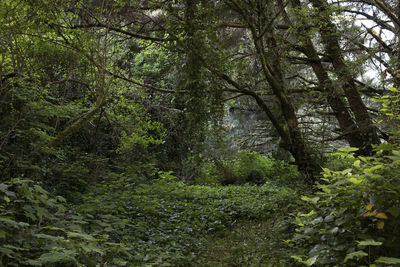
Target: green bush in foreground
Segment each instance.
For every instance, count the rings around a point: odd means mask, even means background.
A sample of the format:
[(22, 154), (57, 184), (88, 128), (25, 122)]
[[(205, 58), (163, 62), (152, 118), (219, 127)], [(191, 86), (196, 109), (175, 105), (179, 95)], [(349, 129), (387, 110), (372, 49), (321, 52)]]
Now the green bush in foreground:
[[(119, 181), (112, 183), (108, 182), (94, 190), (92, 200), (87, 202), (86, 207), (82, 207), (86, 214), (90, 214), (95, 219), (114, 226), (107, 230), (117, 240), (127, 245), (134, 256), (128, 261), (137, 265), (147, 264), (157, 266), (161, 265), (186, 266), (196, 258), (196, 252), (203, 247), (208, 235), (224, 229), (239, 219), (265, 218), (277, 210), (283, 210), (295, 197), (295, 190), (275, 187), (270, 184), (259, 186), (206, 186), (186, 185), (169, 173), (160, 173), (160, 178), (150, 185), (130, 185), (126, 177), (120, 177)], [(99, 203), (95, 209), (93, 203)], [(116, 217), (120, 219), (114, 222)]]
[[(377, 266), (373, 264), (393, 265), (400, 264), (400, 212), (400, 150), (393, 149), (390, 144), (383, 144), (376, 148), (378, 154), (373, 157), (363, 157), (353, 158), (353, 164), (350, 168), (340, 171), (331, 171), (325, 168), (323, 182), (316, 187), (321, 190), (311, 197), (305, 197), (301, 198), (309, 204), (309, 210), (304, 213), (300, 213), (296, 215), (297, 233), (290, 242), (299, 248), (299, 255), (293, 257), (308, 265), (318, 265), (322, 266), (333, 265), (362, 265)], [(343, 149), (340, 153), (348, 157), (347, 153), (356, 149)]]
[(49, 193), (40, 186), (29, 180), (14, 179), (9, 182), (0, 183), (0, 266), (53, 266), (61, 263), (65, 266), (94, 266), (100, 262), (102, 258), (107, 258), (109, 252), (113, 252), (114, 263), (118, 263), (119, 252), (127, 253), (117, 244), (110, 243), (107, 236), (94, 232), (89, 234), (83, 230), (83, 225), (87, 224), (83, 217), (76, 213), (67, 211), (65, 200), (61, 197), (52, 198)]
[(356, 148), (342, 149), (337, 155), (342, 157), (346, 163), (351, 159), (352, 163), (349, 168), (338, 171), (324, 170), (324, 178), (322, 183), (316, 186), (320, 191), (312, 197), (303, 197), (302, 199), (309, 204), (309, 210), (305, 213), (300, 213), (296, 215), (297, 233), (293, 239), (288, 242), (297, 247), (300, 254), (292, 257), (307, 265), (334, 266), (342, 265), (351, 266), (389, 266), (400, 265), (400, 145), (398, 125), (400, 118), (399, 106), (400, 90), (389, 86), (391, 93), (375, 100), (382, 104), (382, 112), (394, 126), (388, 139), (389, 143), (382, 144), (375, 148), (376, 155), (369, 157), (354, 157), (349, 153), (357, 150)]

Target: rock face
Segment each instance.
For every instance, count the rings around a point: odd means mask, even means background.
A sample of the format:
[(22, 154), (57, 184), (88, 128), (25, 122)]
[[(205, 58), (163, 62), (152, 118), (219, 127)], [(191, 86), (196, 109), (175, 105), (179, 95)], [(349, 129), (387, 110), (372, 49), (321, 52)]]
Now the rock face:
[(226, 130), (227, 137), (231, 140), (232, 148), (238, 150), (247, 150), (256, 151), (261, 154), (268, 156), (273, 156), (278, 147), (279, 139), (275, 133), (268, 119), (263, 111), (244, 105), (236, 105), (227, 108), (224, 120), (224, 126)]

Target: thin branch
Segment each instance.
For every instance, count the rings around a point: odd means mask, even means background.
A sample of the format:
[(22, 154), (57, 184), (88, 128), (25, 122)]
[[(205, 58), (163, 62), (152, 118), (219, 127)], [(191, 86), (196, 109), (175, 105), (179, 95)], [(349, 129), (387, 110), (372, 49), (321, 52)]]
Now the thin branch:
[(95, 24), (76, 25), (69, 28), (73, 29), (84, 28), (107, 28), (112, 31), (116, 32), (136, 38), (146, 40), (161, 42), (165, 42), (170, 41), (173, 39), (167, 38), (163, 38), (153, 37), (136, 33), (130, 31), (124, 30), (120, 28), (111, 26), (109, 27), (106, 25), (100, 23)]
[[(106, 73), (114, 77), (128, 82), (153, 91), (156, 91), (164, 93), (176, 93), (176, 91), (172, 90), (164, 89), (156, 87), (152, 85), (141, 83), (137, 81), (133, 80), (118, 74), (112, 72), (108, 70), (106, 70)], [(182, 91), (180, 92), (184, 92), (186, 91)]]

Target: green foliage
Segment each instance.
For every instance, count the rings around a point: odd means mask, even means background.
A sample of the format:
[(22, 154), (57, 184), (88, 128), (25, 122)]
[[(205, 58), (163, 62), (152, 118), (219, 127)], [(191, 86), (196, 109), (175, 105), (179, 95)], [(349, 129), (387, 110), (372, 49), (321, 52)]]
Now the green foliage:
[(201, 251), (198, 259), (196, 259), (196, 266), (218, 267), (229, 266), (263, 266), (267, 267), (286, 266), (295, 266), (295, 261), (287, 256), (293, 253), (292, 249), (285, 245), (282, 241), (293, 233), (286, 228), (290, 223), (291, 218), (287, 215), (287, 210), (283, 210), (282, 214), (278, 211), (273, 214), (270, 218), (262, 220), (245, 220), (236, 222), (232, 227), (225, 231), (219, 233), (211, 238), (205, 249)]
[(117, 242), (122, 242), (132, 256), (125, 259), (131, 264), (157, 266), (162, 264), (176, 266), (182, 266), (190, 264), (195, 258), (197, 253), (205, 244), (207, 236), (225, 229), (239, 219), (248, 219), (267, 218), (277, 210), (284, 210), (295, 197), (295, 191), (284, 187), (276, 187), (269, 183), (262, 186), (238, 186), (216, 187), (192, 185), (186, 185), (170, 173), (161, 172), (151, 185), (139, 184), (134, 178), (116, 175), (95, 188), (81, 207), (81, 212), (86, 215), (91, 229), (105, 232)]
[(277, 210), (284, 211), (294, 206), (287, 205), (295, 199), (296, 192), (292, 189), (266, 184), (262, 186), (236, 186), (218, 187), (186, 185), (170, 173), (158, 173), (159, 178), (151, 184), (139, 184), (134, 178), (121, 175), (110, 175), (109, 180), (95, 187), (79, 206), (72, 207), (68, 210), (64, 199), (60, 197), (53, 198), (46, 190), (31, 181), (18, 179), (0, 184), (1, 214), (0, 238), (2, 242), (0, 249), (1, 264), (8, 266), (47, 266), (53, 264), (67, 266), (95, 266), (105, 262), (118, 266), (144, 265), (151, 266), (168, 265), (187, 265), (196, 258), (196, 254), (205, 246), (208, 235), (222, 231), (241, 219), (267, 219)]
[[(397, 230), (400, 226), (400, 167), (400, 154), (398, 138), (398, 132), (394, 131), (390, 139), (390, 143), (383, 143), (375, 148), (376, 155), (369, 157), (355, 157), (350, 154), (358, 149), (353, 148), (341, 149), (335, 154), (343, 159), (347, 168), (339, 170), (324, 169), (322, 182), (316, 186), (320, 190), (312, 197), (301, 197), (309, 205), (305, 213), (298, 213), (295, 217), (297, 234), (290, 241), (292, 245), (298, 248), (299, 254), (296, 258), (304, 264), (304, 259), (315, 259), (315, 263), (319, 265), (356, 264), (368, 264), (372, 266), (379, 264), (398, 264), (400, 261), (398, 252), (400, 248), (400, 235)], [(383, 111), (397, 122), (397, 100), (399, 96), (399, 90), (391, 88), (394, 95), (377, 99), (383, 104)]]
[(363, 157), (353, 158), (353, 163), (350, 168), (339, 171), (324, 170), (323, 183), (316, 186), (320, 191), (316, 193), (316, 197), (303, 197), (302, 199), (308, 203), (309, 207), (307, 211), (296, 215), (297, 233), (291, 241), (299, 248), (300, 255), (307, 258), (314, 257), (317, 264), (324, 265), (355, 261), (362, 264), (371, 264), (380, 257), (398, 256), (400, 236), (395, 229), (399, 229), (400, 201), (400, 174), (399, 170), (400, 156), (400, 150), (386, 150), (385, 153), (380, 152), (374, 157)]
[(243, 150), (235, 154), (232, 158), (221, 161), (216, 159), (212, 162), (204, 163), (198, 177), (196, 177), (196, 181), (201, 184), (207, 183), (211, 184), (217, 182), (224, 185), (231, 184), (241, 185), (246, 184), (253, 184), (260, 185), (268, 181), (276, 185), (295, 186), (300, 182), (301, 177), (296, 167), (285, 162), (265, 157), (256, 152), (252, 152)]
[(389, 86), (388, 89), (391, 92), (379, 98), (378, 97), (374, 98), (374, 102), (375, 101), (382, 104), (382, 107), (380, 111), (388, 117), (391, 118), (398, 120), (400, 119), (400, 107), (399, 103), (400, 97), (400, 90), (396, 88)]
[(102, 233), (93, 232), (89, 234), (82, 229), (88, 222), (80, 215), (68, 210), (63, 197), (52, 198), (50, 194), (39, 185), (29, 180), (14, 179), (8, 182), (0, 184), (0, 265), (5, 266), (55, 266), (93, 266), (105, 262), (104, 259), (112, 252), (113, 262), (118, 262), (118, 255), (121, 250), (120, 245), (108, 242), (108, 237)]
[[(226, 28), (221, 27), (228, 13), (225, 4), (212, 1), (189, 2), (173, 1), (106, 1), (101, 5), (96, 1), (32, 1), (0, 0), (0, 173), (0, 266), (121, 266), (189, 266), (208, 240), (206, 236), (222, 233), (239, 220), (264, 220), (272, 227), (271, 217), (279, 211), (286, 231), (286, 211), (299, 207), (295, 204), (300, 175), (294, 166), (247, 151), (223, 158), (217, 139), (221, 136), (222, 99), (231, 96), (223, 95), (235, 84), (215, 78), (213, 69), (224, 71), (220, 78), (232, 77), (252, 94), (266, 87), (254, 57), (252, 40), (239, 29), (233, 30), (229, 40), (223, 40)], [(355, 159), (347, 154), (355, 149), (344, 150), (331, 160), (317, 196), (302, 196), (309, 210), (296, 216), (298, 232), (291, 244), (300, 252), (293, 258), (306, 265), (355, 263), (398, 264), (399, 234), (400, 199), (398, 135), (394, 132), (388, 144), (379, 145), (376, 157)], [(382, 103), (384, 113), (394, 121), (399, 121), (398, 90), (390, 87), (391, 94), (376, 101)], [(228, 257), (227, 264), (248, 263), (240, 249)], [(159, 168), (163, 170), (177, 170), (193, 184), (188, 186), (169, 172), (156, 172)], [(278, 62), (284, 57), (285, 41), (276, 39)], [(148, 40), (157, 37), (178, 40), (165, 42)], [(268, 103), (275, 114), (275, 103)], [(215, 11), (220, 14), (223, 21), (218, 21)], [(305, 8), (301, 17), (309, 17)], [(275, 13), (271, 8), (265, 15)], [(310, 34), (317, 30), (311, 27)]]
[(352, 166), (353, 162), (354, 162), (354, 158), (353, 156), (348, 154), (349, 153), (343, 153), (339, 152), (337, 153), (331, 153), (324, 155), (325, 159), (325, 162), (324, 167), (333, 171), (337, 171), (346, 169)]
[[(0, 31), (5, 38), (0, 41), (1, 50), (0, 116), (2, 119), (0, 127), (0, 181), (7, 181), (15, 177), (23, 176), (36, 181), (42, 181), (43, 187), (61, 194), (76, 203), (82, 199), (78, 196), (99, 180), (112, 168), (124, 168), (128, 165), (137, 165), (154, 159), (154, 154), (150, 156), (149, 150), (163, 142), (164, 134), (162, 123), (152, 120), (143, 101), (143, 93), (130, 83), (113, 78), (98, 69), (117, 72), (117, 67), (107, 63), (114, 55), (108, 54), (108, 50), (101, 51), (104, 43), (111, 45), (116, 53), (122, 47), (114, 43), (114, 39), (95, 35), (102, 30), (92, 30), (70, 29), (71, 25), (77, 22), (81, 2), (49, 1), (36, 2), (11, 0), (0, 2)], [(80, 124), (54, 146), (50, 143), (92, 111), (98, 112), (87, 120)], [(90, 6), (95, 15), (97, 11), (94, 6)]]
[[(153, 44), (154, 45), (149, 46), (149, 42), (143, 41), (138, 41), (131, 44), (128, 51), (124, 56), (121, 68), (126, 69), (135, 79), (139, 79), (147, 84), (152, 84), (162, 88), (168, 89), (172, 86), (176, 86), (176, 78), (178, 75), (177, 63), (180, 55), (169, 50), (164, 47)], [(161, 96), (152, 96), (155, 97), (159, 97), (161, 100)]]

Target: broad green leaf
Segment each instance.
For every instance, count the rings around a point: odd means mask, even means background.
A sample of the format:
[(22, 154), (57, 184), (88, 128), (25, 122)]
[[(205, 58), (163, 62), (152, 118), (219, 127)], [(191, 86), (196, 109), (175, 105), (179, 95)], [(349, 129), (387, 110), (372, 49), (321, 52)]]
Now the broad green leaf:
[(376, 261), (377, 263), (390, 264), (400, 264), (400, 258), (388, 257), (379, 257)]
[(7, 248), (1, 247), (0, 248), (0, 255), (2, 254), (7, 256), (10, 257), (12, 257), (10, 256), (14, 253), (13, 250)]
[(367, 205), (366, 208), (367, 211), (371, 211), (374, 205), (375, 204), (371, 204), (371, 203)]
[(50, 230), (56, 231), (60, 231), (65, 232), (66, 230), (67, 229), (51, 226), (46, 226), (42, 228), (44, 228)]
[(368, 254), (366, 252), (362, 251), (358, 251), (354, 252), (347, 254), (344, 260), (345, 264), (348, 260), (358, 259), (357, 260), (362, 258), (363, 257), (368, 256)]
[(65, 239), (61, 236), (55, 236), (39, 233), (40, 234), (36, 234), (32, 235), (40, 239), (45, 239), (54, 241), (63, 240)]
[(316, 211), (312, 210), (310, 212), (306, 214), (302, 213), (299, 215), (303, 217), (308, 217), (316, 213), (314, 212)]
[(377, 165), (370, 168), (366, 169), (364, 169), (364, 173), (369, 174), (370, 174), (370, 175), (374, 173), (374, 171), (378, 170), (379, 169), (383, 168), (383, 165)]
[(396, 150), (393, 150), (392, 153), (396, 156), (400, 156), (400, 151)]
[(96, 245), (88, 244), (82, 244), (81, 247), (85, 252), (86, 253), (90, 253), (95, 252), (101, 255), (105, 254), (104, 253), (101, 249), (101, 248), (94, 246)]
[(302, 196), (301, 199), (304, 201), (310, 202), (315, 204), (316, 203), (317, 203), (320, 198), (318, 197), (316, 197), (310, 198), (306, 196)]
[(318, 257), (314, 257), (310, 258), (304, 262), (307, 266), (311, 266), (316, 262), (317, 258)]
[(301, 257), (293, 255), (290, 257), (302, 263), (304, 263), (304, 262)]
[(351, 147), (349, 148), (340, 148), (339, 151), (350, 153), (350, 152), (354, 152), (359, 150), (360, 149), (355, 147)]
[(358, 185), (363, 181), (360, 179), (358, 179), (354, 177), (351, 177), (347, 180), (356, 185)]
[(70, 251), (62, 253), (63, 252), (52, 252), (43, 254), (36, 260), (44, 264), (61, 262), (73, 262), (75, 261), (73, 257), (77, 254), (75, 253)]
[(323, 173), (324, 177), (331, 177), (331, 175), (332, 175), (330, 170), (327, 168), (323, 168), (324, 175)]
[(400, 156), (385, 156), (385, 157), (390, 159), (394, 161), (396, 161), (400, 160)]
[(60, 196), (56, 196), (56, 200), (60, 202), (65, 203), (66, 201), (66, 199), (64, 197)]
[(93, 241), (96, 239), (92, 236), (87, 234), (74, 232), (68, 232), (67, 234), (69, 238), (78, 238), (91, 241)]
[(301, 226), (305, 226), (304, 225), (300, 219), (301, 218), (296, 217), (296, 220), (295, 218), (297, 225)]
[(358, 245), (363, 246), (379, 246), (383, 244), (383, 242), (379, 242), (372, 240), (366, 240), (364, 241), (357, 241)]
[(353, 164), (354, 167), (359, 168), (360, 166), (361, 161), (360, 160), (356, 160)]

